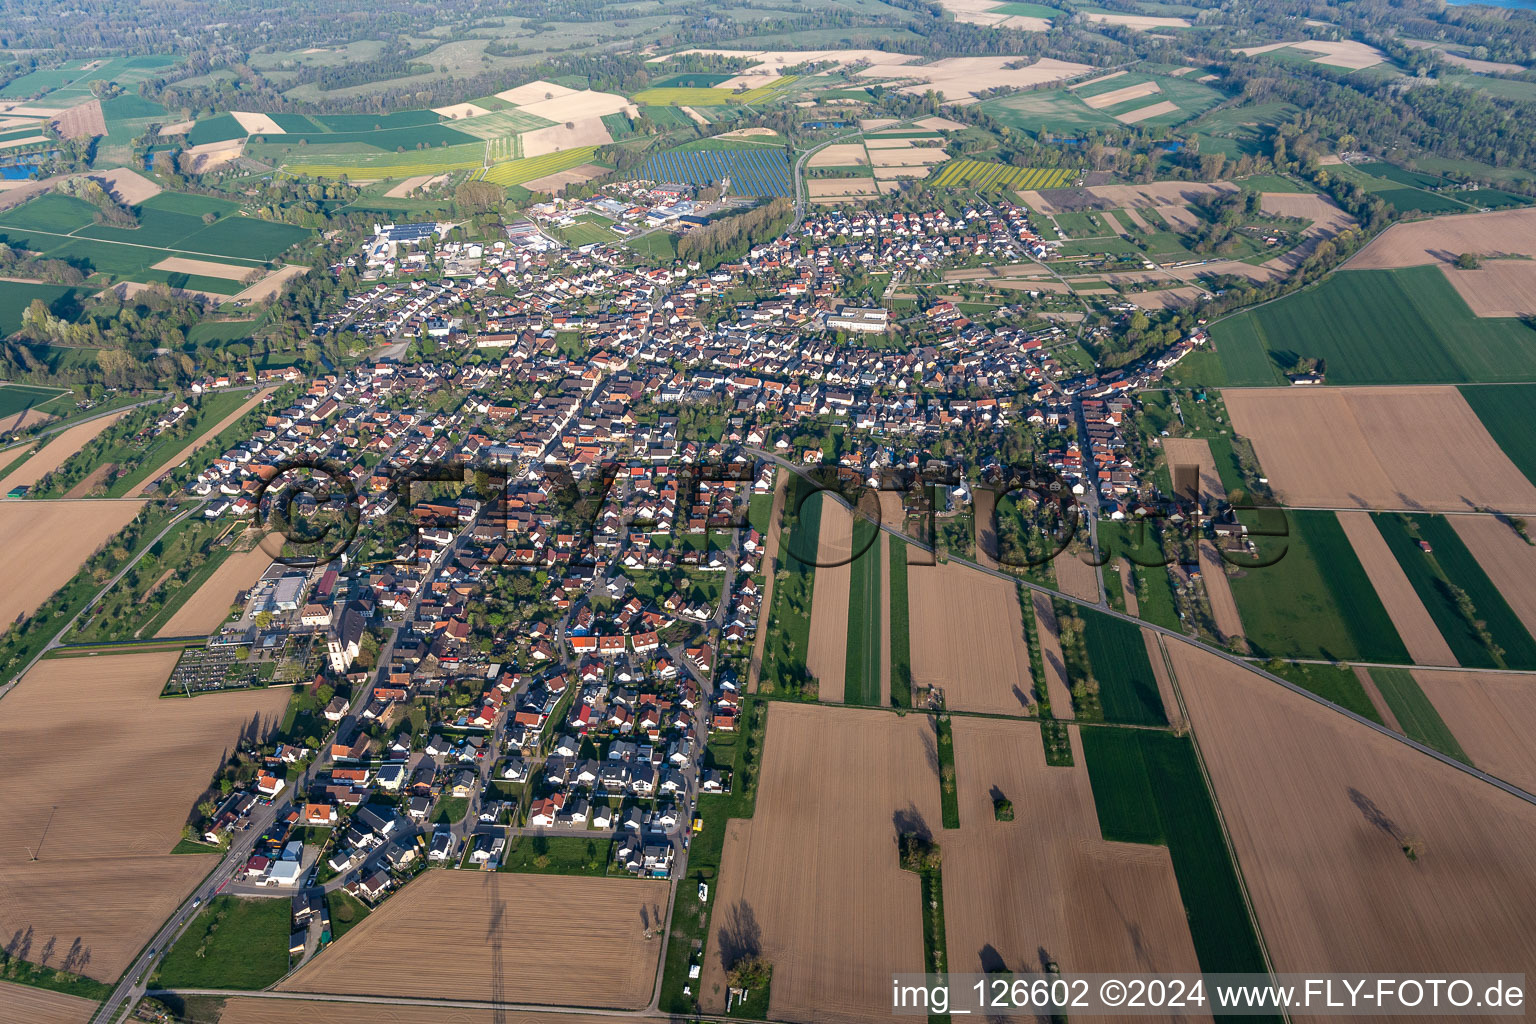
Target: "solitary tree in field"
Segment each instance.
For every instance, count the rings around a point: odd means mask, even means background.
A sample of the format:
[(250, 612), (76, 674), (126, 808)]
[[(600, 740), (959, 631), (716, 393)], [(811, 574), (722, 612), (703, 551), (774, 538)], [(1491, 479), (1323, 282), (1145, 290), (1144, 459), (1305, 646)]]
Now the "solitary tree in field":
[(1460, 269), (1467, 270), (1473, 270), (1481, 268), (1481, 259), (1479, 255), (1469, 252), (1463, 252), (1456, 257), (1455, 262), (1455, 266)]

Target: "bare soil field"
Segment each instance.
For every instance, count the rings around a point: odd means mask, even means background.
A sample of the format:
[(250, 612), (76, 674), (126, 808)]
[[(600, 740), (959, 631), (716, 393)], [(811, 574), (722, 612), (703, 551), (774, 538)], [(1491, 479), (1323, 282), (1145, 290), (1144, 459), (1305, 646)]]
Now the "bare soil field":
[(1362, 511), (1342, 511), (1335, 514), (1365, 572), (1414, 661), (1420, 664), (1455, 666), (1459, 663), (1368, 514)]
[(717, 885), (708, 951), (698, 992), (706, 1012), (723, 1010), (725, 964), (735, 951), (755, 945), (774, 966), (769, 1015), (774, 1019), (816, 1024), (889, 1020), (890, 972), (922, 971), (924, 957), (919, 879), (898, 865), (896, 816), (920, 820), (938, 834), (941, 814), (934, 729), (929, 717), (775, 702), (770, 706), (761, 780), (753, 819), (730, 821)]
[(58, 434), (34, 455), (5, 478), (7, 490), (18, 486), (32, 486), (45, 475), (56, 469), (93, 439), (126, 414), (127, 410), (87, 421), (65, 430)]
[(1097, 602), (1099, 598), (1099, 581), (1097, 568), (1089, 563), (1093, 556), (1092, 551), (1078, 541), (1074, 541), (1051, 562), (1058, 588), (1065, 594), (1083, 600)]
[(986, 487), (976, 487), (973, 491), (973, 511), (974, 543), (976, 551), (976, 561), (982, 566), (992, 569), (998, 569), (997, 555), (998, 548), (994, 517), (996, 498), (996, 492)]
[(877, 177), (881, 169), (894, 168), (920, 168), (925, 169), (930, 165), (940, 164), (950, 159), (950, 155), (941, 149), (930, 147), (918, 147), (920, 148), (873, 150), (869, 152), (869, 161), (876, 169)]
[(933, 116), (915, 122), (917, 126), (936, 131), (956, 131), (961, 130), (967, 126), (950, 119), (938, 116)]
[[(1199, 968), (1167, 848), (1103, 841), (1077, 729), (1070, 730), (1075, 767), (1047, 767), (1037, 723), (959, 717), (952, 721), (961, 827), (940, 836), (944, 859), (946, 944), (953, 971), (979, 973), (997, 970), (1040, 975), (1042, 949), (1067, 972), (1131, 970), (1143, 972), (1197, 972)], [(1014, 821), (995, 821), (992, 792), (998, 791), (1015, 805)]]
[(1161, 92), (1159, 85), (1154, 80), (1084, 97), (1083, 102), (1092, 109), (1100, 109), (1120, 103)]
[(160, 193), (162, 189), (157, 183), (130, 168), (117, 168), (92, 174), (91, 177), (112, 193), (113, 197), (125, 205), (137, 205)]
[[(1161, 439), (1165, 455), (1171, 475), (1176, 467), (1197, 467), (1199, 484), (1203, 494), (1215, 497), (1225, 497), (1226, 491), (1216, 467), (1208, 442), (1201, 438), (1179, 438), (1170, 437)], [(1179, 481), (1175, 479), (1175, 487), (1180, 486)]]
[(466, 119), (489, 114), (489, 110), (470, 102), (464, 102), (442, 107), (432, 108), (435, 113), (450, 119)]
[(54, 122), (60, 135), (67, 139), (86, 139), (107, 134), (106, 126), (100, 100), (95, 98), (67, 109), (56, 118)]
[(1357, 70), (1381, 63), (1386, 58), (1380, 51), (1366, 44), (1351, 40), (1336, 41), (1322, 40), (1300, 40), (1302, 41), (1283, 42), (1236, 49), (1235, 52), (1250, 56), (1254, 56), (1288, 47), (1317, 55), (1311, 62)]
[(520, 135), (524, 157), (530, 157), (544, 155), (562, 150), (590, 146), (601, 146), (612, 142), (611, 134), (600, 117), (593, 117), (533, 130)]
[(1059, 628), (1050, 598), (1046, 594), (1031, 591), (1032, 612), (1036, 617), (1036, 634), (1040, 645), (1047, 692), (1050, 701), (1052, 718), (1072, 720), (1075, 716), (1067, 672), (1059, 641)]
[(1536, 256), (1536, 207), (1442, 217), (1397, 224), (1389, 228), (1348, 261), (1348, 269), (1383, 269), (1451, 262), (1463, 251), (1485, 256), (1512, 255)]
[(1536, 550), (1517, 534), (1512, 527), (1491, 516), (1469, 516), (1448, 517), (1449, 523), (1529, 632), (1536, 636)]
[[(829, 498), (824, 491), (820, 497), (820, 519), (816, 567), (806, 665), (809, 672), (817, 680), (819, 700), (839, 703), (844, 700), (849, 595), (851, 571), (849, 560), (853, 543), (853, 516), (845, 506)], [(872, 549), (860, 557), (872, 557)]]
[(135, 517), (143, 503), (131, 501), (0, 502), (0, 536), (6, 537), (6, 545), (0, 552), (0, 577), (11, 584), (0, 590), (0, 634), (11, 627), (20, 616), (30, 615), (77, 572), (84, 561)]
[(1143, 31), (1160, 28), (1181, 28), (1190, 27), (1191, 23), (1188, 19), (1177, 17), (1161, 17), (1107, 13), (1083, 12), (1082, 17), (1091, 23), (1115, 25)]
[(808, 179), (806, 183), (810, 197), (815, 198), (874, 195), (878, 192), (874, 180), (867, 178), (829, 178), (827, 179)]
[[(211, 866), (209, 856), (170, 855), (188, 815), (222, 759), (244, 733), (260, 739), (283, 712), (289, 691), (279, 688), (190, 699), (159, 699), (159, 694), (180, 652), (172, 652), (44, 660), (27, 673), (5, 698), (0, 724), (0, 774), (10, 783), (0, 791), (0, 932), (36, 928), (35, 951), (53, 934), (66, 950), (77, 935), (92, 954), (84, 973), (102, 980), (113, 980)], [(65, 773), (57, 769), (60, 750), (84, 750)]]
[(1014, 28), (1030, 31), (1048, 31), (1052, 25), (1049, 19), (1020, 15), (1011, 15), (999, 9), (1003, 6), (1002, 0), (940, 0), (940, 6), (947, 10), (952, 11), (956, 22), (986, 26)]
[(151, 269), (215, 277), (228, 280), (242, 281), (254, 274), (259, 275), (263, 272), (256, 268), (182, 257), (169, 257), (153, 265)]
[(0, 150), (31, 145), (48, 141), (49, 137), (45, 135), (39, 134), (38, 135), (21, 137), (0, 142)]
[(183, 153), (182, 159), (186, 161), (193, 173), (203, 173), (232, 162), (240, 156), (247, 139), (239, 138), (232, 140), (210, 143), (188, 147)]
[[(27, 454), (32, 450), (32, 444), (21, 444), (0, 452), (0, 471)], [(53, 418), (45, 414), (24, 411), (13, 418), (6, 420), (0, 420), (0, 432), (15, 428), (23, 419), (28, 417), (39, 418), (45, 421)]]
[(1178, 110), (1178, 106), (1171, 101), (1162, 101), (1155, 104), (1135, 109), (1119, 115), (1115, 115), (1117, 120), (1125, 124), (1132, 124)]
[(1536, 912), (1536, 890), (1527, 883), (1536, 867), (1536, 808), (1247, 670), (1180, 641), (1169, 641), (1169, 649), (1199, 745), (1276, 971), (1519, 971), (1536, 959), (1536, 935), (1529, 923)]
[(1139, 617), (1139, 604), (1136, 592), (1136, 582), (1133, 568), (1128, 559), (1122, 556), (1115, 562), (1115, 569), (1121, 578), (1122, 590), (1128, 614)]
[(4, 1004), (8, 1019), (29, 1024), (86, 1024), (94, 1015), (98, 1004), (88, 999), (24, 985), (0, 982), (0, 1004)]
[(876, 166), (874, 173), (878, 187), (894, 186), (897, 180), (908, 178), (926, 178), (930, 173), (931, 167), (925, 166)]
[(1492, 260), (1475, 270), (1460, 270), (1448, 265), (1442, 265), (1442, 271), (1475, 314), (1481, 317), (1520, 317), (1536, 315), (1536, 260)]
[[(309, 268), (301, 265), (287, 265), (266, 275), (248, 286), (233, 297), (233, 302), (249, 304), (263, 301), (278, 294), (288, 282), (307, 273)], [(227, 297), (219, 297), (218, 302), (228, 301)]]
[(1536, 749), (1529, 740), (1536, 726), (1536, 680), (1529, 675), (1467, 671), (1461, 672), (1414, 670), (1412, 675), (1468, 756), (1479, 768), (1531, 792), (1536, 792)]
[(530, 190), (560, 194), (567, 185), (588, 181), (607, 172), (605, 168), (591, 164), (583, 164), (575, 168), (558, 172), (525, 182), (523, 186)]
[(495, 94), (498, 98), (517, 106), (525, 108), (534, 104), (558, 99), (575, 94), (577, 90), (542, 80), (538, 80)]
[(434, 183), (445, 178), (447, 175), (439, 175), (427, 174), (408, 178), (396, 184), (383, 194), (388, 198), (404, 198), (417, 189)]
[(217, 1024), (314, 1024), (320, 1020), (328, 1024), (612, 1024), (614, 1018), (608, 1015), (555, 1013), (432, 1006), (267, 998), (253, 997), (231, 997), (226, 1003)]
[(248, 135), (282, 135), (286, 133), (267, 113), (231, 111), (232, 115)]
[(678, 108), (698, 125), (707, 125), (712, 122), (690, 106), (681, 106)]
[(1398, 733), (1404, 732), (1400, 722), (1367, 667), (1358, 665), (1353, 667), (1353, 672), (1375, 709), (1381, 717), (1384, 724)]
[(1188, 726), (1180, 706), (1168, 668), (1159, 634), (1143, 627), (1142, 634), (1149, 661), (1152, 667), (1163, 709), (1170, 725), (1177, 729)]
[[(552, 99), (520, 105), (521, 111), (556, 122), (575, 122), (579, 124), (584, 120), (597, 119), (606, 114), (625, 112), (633, 113), (637, 109), (626, 97), (616, 94), (594, 91), (589, 89), (561, 94)], [(526, 145), (528, 134), (523, 135), (525, 146), (525, 155), (537, 155), (528, 152)]]
[(1416, 386), (1381, 388), (1276, 388), (1230, 389), (1223, 392), (1235, 431), (1251, 439), (1261, 465), (1283, 502), (1290, 505), (1464, 511), (1475, 505), (1514, 514), (1536, 512), (1536, 489), (1512, 463), (1454, 387)]
[(1130, 293), (1125, 297), (1141, 309), (1171, 309), (1190, 305), (1197, 301), (1204, 290), (1196, 287), (1179, 287), (1175, 288)]
[(64, 497), (68, 499), (75, 499), (88, 497), (96, 488), (104, 485), (108, 475), (116, 469), (116, 464), (106, 463), (98, 467), (78, 483), (65, 492)]
[(1242, 622), (1230, 588), (1230, 582), (1226, 573), (1226, 563), (1217, 551), (1213, 542), (1202, 539), (1199, 545), (1198, 556), (1201, 572), (1201, 578), (1208, 599), (1219, 638), (1224, 642), (1243, 635)]
[(976, 101), (976, 92), (999, 87), (1023, 88), (1067, 79), (1091, 70), (1090, 66), (1047, 58), (1042, 58), (1022, 68), (1007, 68), (1018, 58), (1003, 56), (946, 58), (922, 65), (878, 65), (858, 71), (858, 77), (893, 79), (916, 78), (916, 84), (895, 87), (901, 92), (920, 95), (930, 89), (942, 93), (950, 103), (964, 104)]
[(954, 562), (931, 565), (910, 565), (908, 583), (911, 669), (914, 688), (930, 685), (943, 689), (946, 706), (956, 710), (1000, 714), (1025, 713), (1032, 699), (1033, 684), (1019, 601), (1013, 584)]
[(232, 553), (171, 617), (156, 635), (160, 637), (179, 637), (210, 634), (228, 618), (230, 607), (238, 594), (254, 585), (272, 564), (271, 555), (257, 545), (249, 551)]
[(141, 496), (163, 474), (179, 465), (201, 447), (216, 438), (222, 431), (235, 422), (276, 390), (272, 386), (258, 391), (249, 399), (217, 423), (213, 425), (148, 475), (143, 483), (130, 492), (131, 496)]
[(1261, 198), (1261, 211), (1275, 216), (1303, 218), (1311, 222), (1304, 232), (1301, 243), (1289, 251), (1266, 262), (1265, 265), (1287, 270), (1300, 266), (1322, 241), (1335, 237), (1344, 230), (1358, 226), (1358, 222), (1327, 197), (1309, 193), (1262, 193)]
[[(828, 146), (814, 154), (808, 162), (810, 167), (842, 167), (866, 165), (870, 162), (863, 144), (835, 144)], [(818, 179), (811, 179), (810, 184), (815, 185)]]
[[(660, 880), (461, 871), (430, 871), (409, 883), (328, 949), (276, 987), (280, 991), (429, 997), (449, 991), (460, 998), (628, 1009), (642, 1007), (649, 1000), (663, 943), (659, 935), (669, 899), (668, 883)], [(413, 949), (409, 958), (379, 956), (380, 949)]]

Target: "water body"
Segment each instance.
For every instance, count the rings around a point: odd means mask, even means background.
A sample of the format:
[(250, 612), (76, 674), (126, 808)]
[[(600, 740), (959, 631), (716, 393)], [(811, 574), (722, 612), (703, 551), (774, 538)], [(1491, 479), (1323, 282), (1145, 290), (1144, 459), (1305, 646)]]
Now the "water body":
[(1512, 8), (1530, 10), (1536, 10), (1536, 0), (1447, 0), (1448, 4), (1454, 6), (1471, 6), (1475, 5), (1497, 7)]

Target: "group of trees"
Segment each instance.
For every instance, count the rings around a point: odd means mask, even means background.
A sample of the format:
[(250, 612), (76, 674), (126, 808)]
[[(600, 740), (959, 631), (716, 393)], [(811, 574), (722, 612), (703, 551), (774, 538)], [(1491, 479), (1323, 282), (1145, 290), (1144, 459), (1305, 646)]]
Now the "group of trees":
[(723, 217), (691, 230), (677, 241), (678, 258), (687, 261), (697, 261), (709, 267), (744, 256), (752, 246), (776, 238), (785, 231), (793, 217), (793, 206), (789, 199), (779, 198), (739, 214)]

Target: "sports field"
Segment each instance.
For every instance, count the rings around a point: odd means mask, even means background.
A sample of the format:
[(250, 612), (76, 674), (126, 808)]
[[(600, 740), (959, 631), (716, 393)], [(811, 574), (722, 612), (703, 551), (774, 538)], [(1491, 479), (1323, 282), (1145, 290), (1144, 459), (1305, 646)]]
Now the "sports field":
[(1262, 560), (1273, 564), (1246, 569), (1228, 578), (1239, 609), (1251, 650), (1261, 656), (1362, 660), (1409, 663), (1409, 654), (1333, 512), (1289, 510), (1266, 514), (1265, 530), (1283, 528), (1289, 533), (1281, 537), (1254, 537)]
[(1287, 370), (1301, 357), (1324, 358), (1329, 384), (1473, 383), (1536, 380), (1536, 331), (1517, 319), (1477, 318), (1437, 267), (1412, 267), (1395, 270), (1353, 270), (1336, 273), (1317, 286), (1216, 323), (1210, 330), (1230, 382), (1235, 385), (1274, 384), (1274, 374), (1261, 369), (1255, 341), (1267, 352), (1273, 368)]
[(1070, 184), (1078, 174), (1075, 170), (1056, 168), (1018, 168), (1007, 165), (969, 159), (958, 159), (950, 162), (932, 179), (931, 184), (939, 186), (990, 188), (1007, 188), (1027, 190), (1058, 188)]

